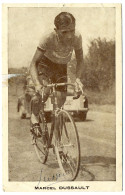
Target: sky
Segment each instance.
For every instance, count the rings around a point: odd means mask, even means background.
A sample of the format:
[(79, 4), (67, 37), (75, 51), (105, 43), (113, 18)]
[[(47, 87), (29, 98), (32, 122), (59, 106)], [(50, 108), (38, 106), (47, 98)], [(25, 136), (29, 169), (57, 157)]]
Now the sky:
[(18, 68), (23, 67), (27, 67), (29, 66), (38, 44), (41, 37), (46, 33), (53, 31), (54, 27), (54, 19), (56, 15), (63, 11), (66, 11), (72, 13), (76, 19), (76, 29), (78, 29), (82, 36), (83, 43), (83, 47), (84, 55), (86, 55), (88, 50), (89, 41), (95, 38), (105, 38), (108, 40), (115, 40), (115, 8), (106, 7), (73, 7), (75, 8), (67, 7), (55, 7), (57, 8), (52, 7), (46, 8), (48, 7), (40, 7), (42, 8), (37, 7), (33, 8), (34, 7), (17, 7), (13, 8), (9, 8), (8, 17), (8, 45), (9, 53), (8, 57), (9, 67)]

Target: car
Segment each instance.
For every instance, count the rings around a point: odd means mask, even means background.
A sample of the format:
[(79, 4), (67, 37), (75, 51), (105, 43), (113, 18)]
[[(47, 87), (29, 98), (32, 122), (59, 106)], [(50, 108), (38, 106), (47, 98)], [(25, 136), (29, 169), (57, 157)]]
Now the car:
[[(82, 95), (77, 99), (73, 99), (73, 94), (71, 93), (67, 93), (67, 95), (65, 103), (63, 107), (66, 110), (70, 112), (73, 117), (82, 120), (80, 121), (85, 121), (87, 116), (88, 108), (88, 101), (87, 97)], [(19, 112), (20, 118), (24, 119), (26, 118), (30, 118), (31, 112), (31, 94), (33, 93), (33, 89), (29, 89), (28, 91), (24, 91), (26, 92), (21, 96), (18, 98), (17, 107), (17, 111)], [(49, 96), (48, 99), (45, 104), (45, 114), (47, 121), (50, 121), (51, 119), (51, 115), (53, 107), (51, 100), (51, 96)]]
[(77, 99), (73, 99), (73, 95), (68, 95), (66, 99), (66, 101), (64, 105), (64, 109), (70, 112), (73, 117), (82, 120), (80, 121), (85, 121), (87, 116), (88, 108), (88, 101), (87, 97), (82, 95)]

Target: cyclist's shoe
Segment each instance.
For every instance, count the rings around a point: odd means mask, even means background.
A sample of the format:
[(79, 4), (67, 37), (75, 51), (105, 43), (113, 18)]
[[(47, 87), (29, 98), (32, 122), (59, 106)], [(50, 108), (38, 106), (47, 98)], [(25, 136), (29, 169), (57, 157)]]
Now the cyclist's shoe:
[(44, 131), (42, 132), (41, 128), (39, 124), (40, 123), (34, 123), (36, 124), (32, 124), (32, 126), (30, 130), (32, 134), (35, 139), (33, 140), (34, 142), (36, 138), (39, 139), (40, 143), (41, 141), (44, 146), (45, 147), (46, 147), (47, 141), (46, 137), (46, 133)]
[(39, 123), (34, 123), (36, 124), (32, 124), (32, 126), (30, 130), (33, 135), (37, 137), (42, 137), (42, 131), (40, 127)]

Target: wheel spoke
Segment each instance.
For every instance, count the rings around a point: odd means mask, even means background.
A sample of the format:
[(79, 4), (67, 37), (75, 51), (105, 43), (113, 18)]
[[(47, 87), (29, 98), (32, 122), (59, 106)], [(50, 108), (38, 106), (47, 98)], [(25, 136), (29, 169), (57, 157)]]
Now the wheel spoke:
[(66, 176), (68, 171), (69, 172), (67, 180), (73, 180), (77, 177), (79, 169), (80, 161), (80, 148), (78, 135), (76, 127), (72, 118), (68, 112), (63, 110), (61, 111), (60, 112), (58, 116), (59, 120), (60, 121), (61, 121), (60, 119), (63, 118), (63, 124), (60, 122), (59, 127), (60, 128), (58, 128), (61, 133), (60, 134), (61, 136), (60, 143), (57, 144), (57, 151), (56, 149), (57, 158), (60, 168), (64, 174), (65, 172)]

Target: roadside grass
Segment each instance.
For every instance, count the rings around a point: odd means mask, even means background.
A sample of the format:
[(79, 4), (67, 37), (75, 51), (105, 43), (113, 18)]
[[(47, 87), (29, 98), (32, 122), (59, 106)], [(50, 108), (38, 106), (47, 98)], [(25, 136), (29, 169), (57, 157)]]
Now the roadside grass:
[(93, 111), (97, 110), (98, 111), (115, 113), (116, 112), (116, 108), (115, 103), (116, 105), (116, 99), (115, 88), (114, 86), (109, 90), (101, 92), (97, 92), (90, 90), (85, 90), (86, 95), (88, 99), (89, 105), (89, 109), (91, 110), (95, 110)]
[(104, 105), (106, 104), (115, 105), (115, 91), (116, 90), (113, 89), (109, 90), (101, 92), (97, 92), (90, 90), (85, 90), (85, 94), (86, 94), (89, 101), (89, 104), (93, 104)]
[(93, 111), (104, 112), (112, 113), (116, 113), (116, 109), (115, 105), (108, 104), (102, 105), (93, 104), (89, 104), (89, 110)]

